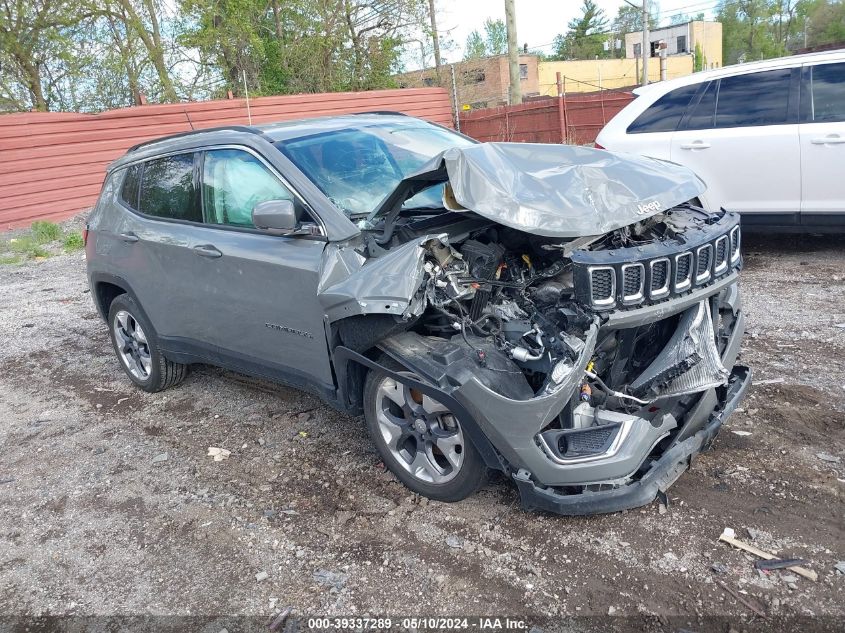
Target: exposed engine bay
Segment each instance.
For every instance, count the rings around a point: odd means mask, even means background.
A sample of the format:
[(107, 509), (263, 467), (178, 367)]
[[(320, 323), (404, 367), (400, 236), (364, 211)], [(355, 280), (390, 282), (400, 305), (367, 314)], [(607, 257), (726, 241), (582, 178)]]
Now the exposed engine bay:
[[(572, 257), (574, 252), (609, 251), (672, 242), (695, 228), (713, 223), (711, 215), (692, 207), (679, 207), (600, 236), (566, 240), (539, 237), (494, 224), (454, 241), (441, 237), (426, 241), (424, 298), (428, 307), (414, 329), (426, 335), (461, 341), (475, 352), (478, 364), (484, 367), (490, 347), (505, 355), (521, 369), (535, 396), (553, 392), (583, 351), (585, 334), (596, 314), (577, 297)], [(655, 396), (674, 379), (704, 359), (704, 355), (693, 349), (683, 362), (637, 386), (632, 394), (610, 388), (602, 379), (617, 360), (626, 332), (618, 330), (607, 333), (597, 345), (584, 388), (585, 400), (626, 404), (648, 404), (647, 395)], [(632, 381), (652, 362), (677, 325), (677, 319), (650, 324), (637, 334), (634, 350), (622, 351), (632, 359), (624, 377)], [(621, 373), (617, 365), (613, 382), (617, 383)]]

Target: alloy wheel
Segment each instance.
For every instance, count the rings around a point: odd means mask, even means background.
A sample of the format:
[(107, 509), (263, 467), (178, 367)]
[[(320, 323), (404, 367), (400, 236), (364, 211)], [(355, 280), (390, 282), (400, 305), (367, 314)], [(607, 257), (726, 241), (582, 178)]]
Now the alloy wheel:
[(385, 377), (378, 386), (376, 398), (376, 417), (379, 429), (388, 449), (400, 466), (416, 478), (427, 483), (442, 484), (454, 478), (460, 470), (464, 460), (464, 436), (459, 423), (447, 408), (432, 398), (389, 377)]
[(142, 381), (148, 380), (152, 368), (152, 362), (149, 344), (146, 335), (138, 322), (128, 311), (120, 310), (115, 315), (113, 325), (118, 356), (132, 376)]

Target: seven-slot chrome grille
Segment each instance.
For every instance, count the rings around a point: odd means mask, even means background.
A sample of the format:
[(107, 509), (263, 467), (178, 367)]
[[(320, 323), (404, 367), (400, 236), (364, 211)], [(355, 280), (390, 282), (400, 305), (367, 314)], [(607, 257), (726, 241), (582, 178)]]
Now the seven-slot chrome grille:
[(576, 282), (576, 294), (582, 303), (596, 310), (632, 307), (660, 301), (707, 285), (733, 272), (740, 264), (740, 228), (735, 214), (726, 214), (723, 219), (699, 240), (677, 245), (677, 249), (667, 247), (662, 249), (675, 251), (661, 255), (659, 248), (646, 249), (634, 247), (605, 251), (596, 251), (580, 259), (574, 254)]

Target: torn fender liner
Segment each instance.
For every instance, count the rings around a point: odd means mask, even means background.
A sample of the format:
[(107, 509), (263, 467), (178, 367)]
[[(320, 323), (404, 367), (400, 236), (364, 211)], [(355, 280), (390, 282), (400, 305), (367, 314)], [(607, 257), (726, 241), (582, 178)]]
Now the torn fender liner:
[(447, 174), (451, 192), (444, 195), (444, 203), (452, 210), (466, 209), (506, 226), (543, 236), (567, 238), (602, 234), (628, 225), (697, 197), (706, 189), (703, 181), (685, 167), (661, 160), (582, 147), (554, 144), (482, 143), (466, 147), (448, 149), (418, 172), (405, 179), (370, 219), (380, 215), (399, 198), (404, 187), (406, 194), (418, 191), (427, 173), (432, 184), (445, 181)]
[(330, 246), (327, 250), (317, 289), (317, 295), (331, 321), (351, 316), (376, 313), (409, 316), (413, 315), (424, 307), (421, 303), (412, 301), (424, 280), (425, 272), (423, 266), (425, 251), (422, 245), (435, 238), (445, 243), (448, 236), (428, 235), (392, 250), (382, 257), (366, 259), (348, 246)]
[(710, 388), (726, 384), (730, 372), (723, 365), (716, 346), (709, 301), (705, 300), (690, 308), (683, 314), (673, 336), (651, 364), (630, 386), (631, 392), (640, 397), (646, 396), (653, 397), (678, 396), (705, 391)]

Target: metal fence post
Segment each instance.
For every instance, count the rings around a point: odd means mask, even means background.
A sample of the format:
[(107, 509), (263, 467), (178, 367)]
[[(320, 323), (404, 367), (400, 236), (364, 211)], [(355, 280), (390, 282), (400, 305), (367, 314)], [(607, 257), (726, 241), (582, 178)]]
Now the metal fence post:
[(560, 144), (566, 144), (566, 129), (565, 114), (563, 100), (563, 92), (561, 76), (561, 72), (556, 72), (557, 100), (558, 116), (558, 120), (560, 139)]
[(460, 111), (458, 103), (457, 88), (454, 64), (450, 64), (452, 91), (452, 98), (455, 116), (456, 131), (461, 132), (460, 115)]

